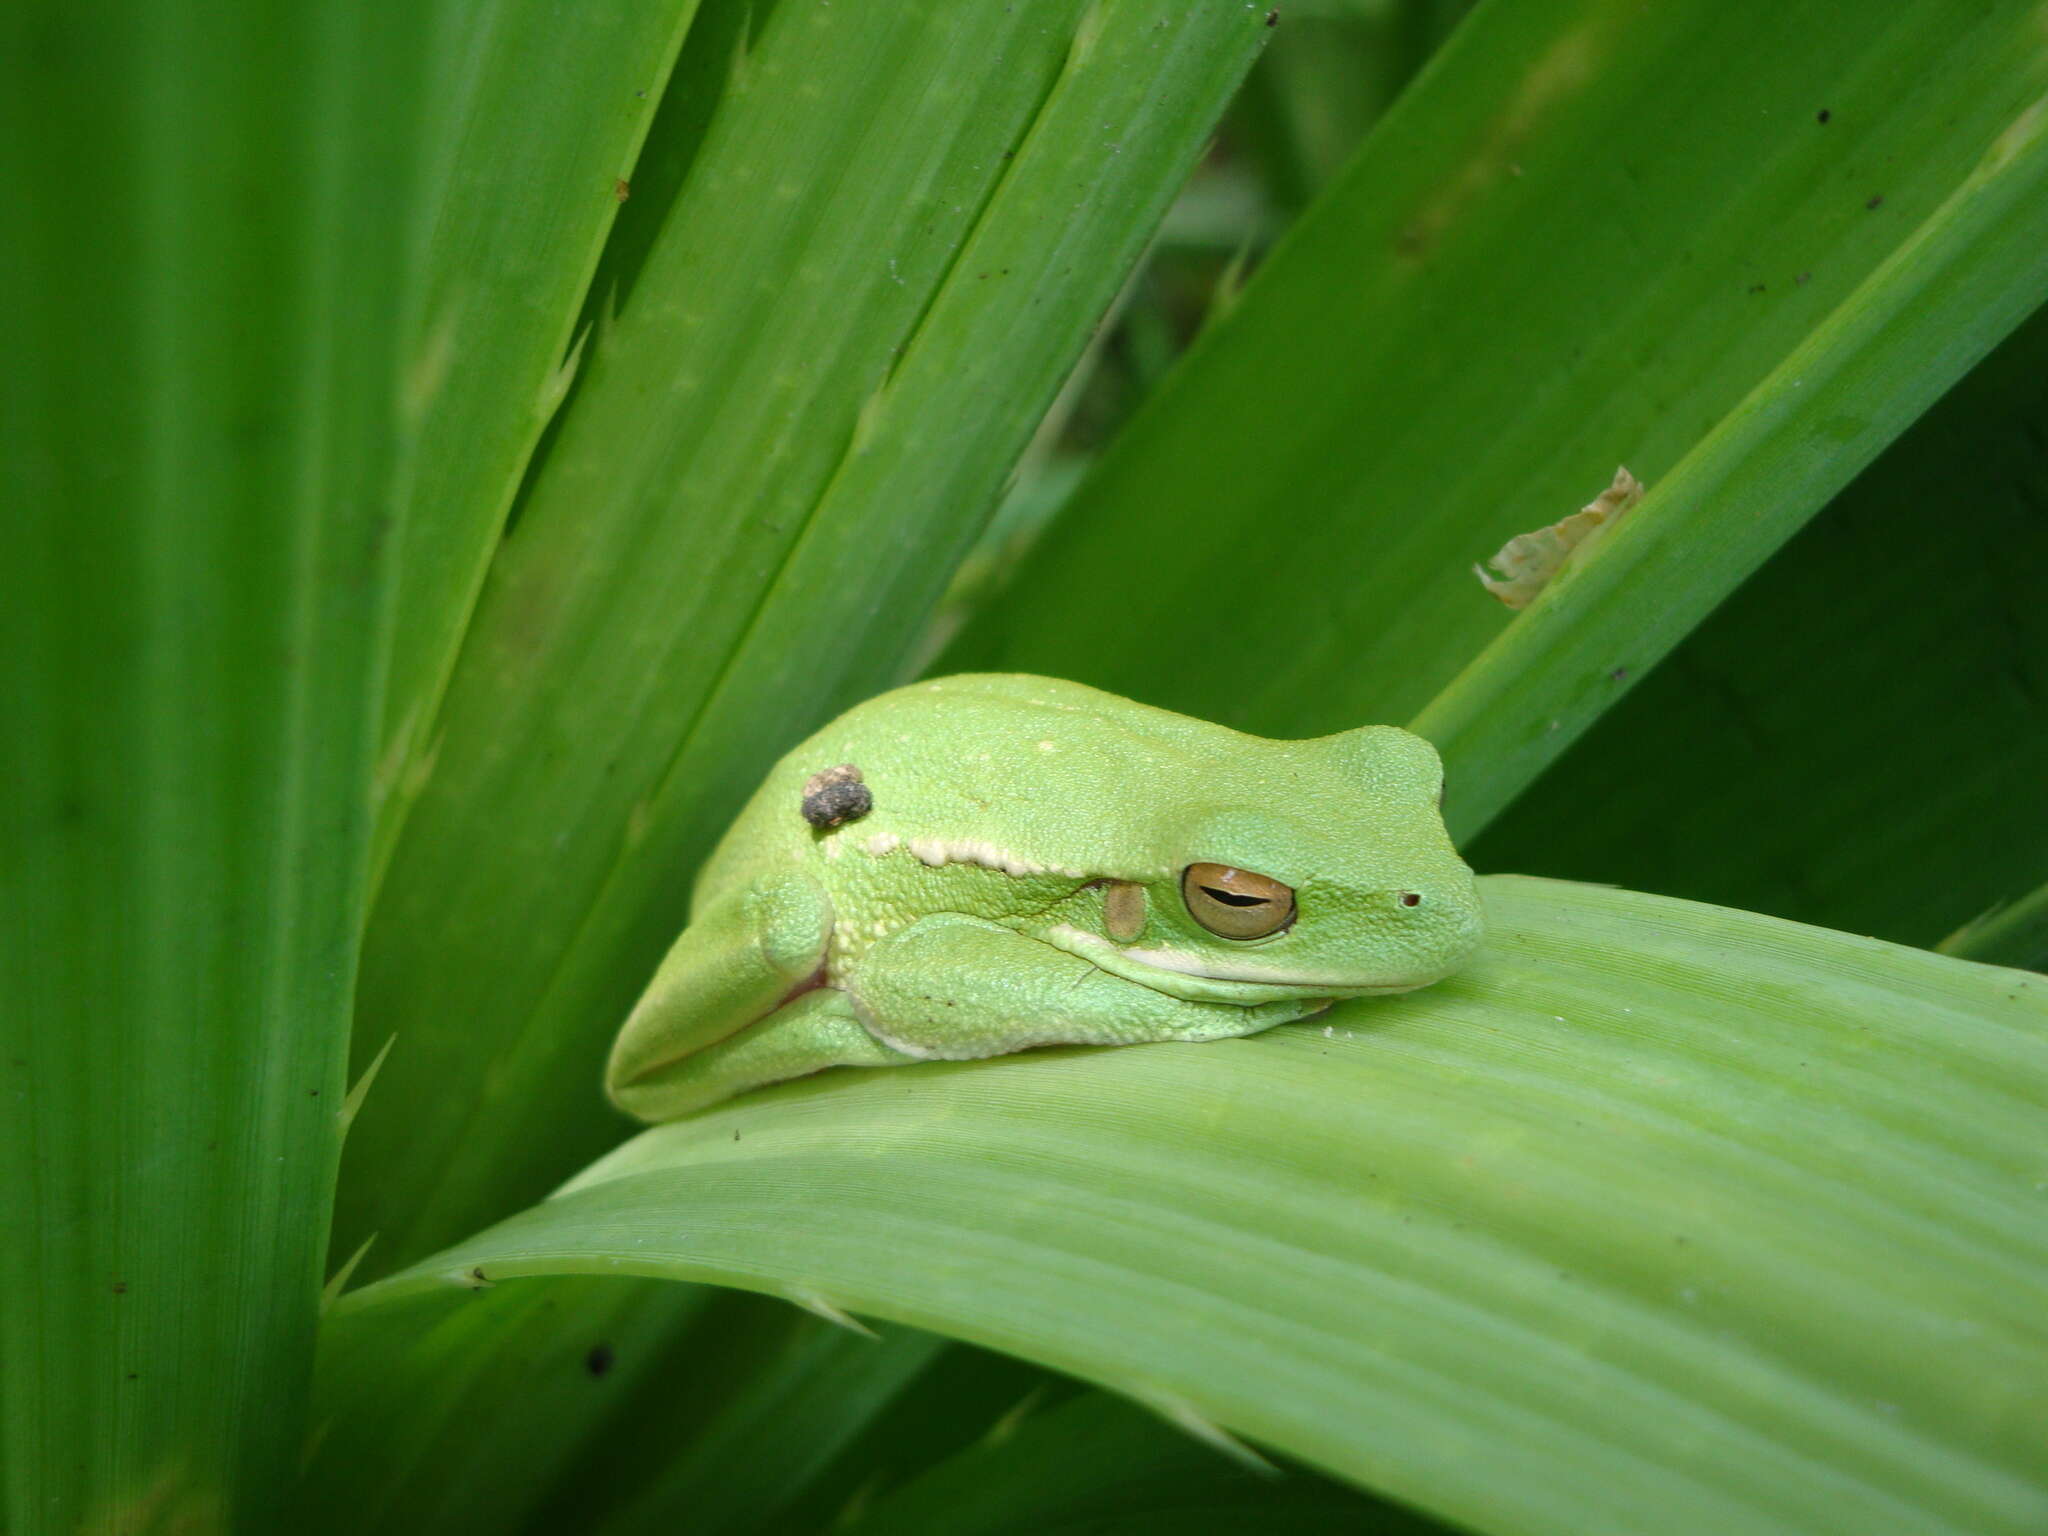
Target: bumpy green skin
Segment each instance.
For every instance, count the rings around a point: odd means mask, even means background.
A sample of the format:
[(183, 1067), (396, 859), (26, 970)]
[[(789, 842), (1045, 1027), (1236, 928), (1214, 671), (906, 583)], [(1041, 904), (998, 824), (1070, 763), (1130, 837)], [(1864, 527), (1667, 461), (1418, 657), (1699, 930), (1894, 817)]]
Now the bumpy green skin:
[[(1416, 989), (1451, 973), (1479, 942), (1481, 917), (1474, 877), (1450, 844), (1438, 811), (1442, 766), (1430, 745), (1399, 728), (1372, 726), (1309, 741), (1272, 741), (1134, 703), (1075, 683), (1021, 675), (966, 675), (899, 688), (852, 709), (782, 759), (729, 831), (699, 879), (692, 917), (616, 1041), (606, 1080), (614, 1103), (647, 1121), (674, 1119), (753, 1087), (835, 1067), (990, 1057), (1042, 1045), (1198, 1041), (1250, 1034), (1320, 1012), (1335, 999)], [(1219, 937), (1196, 922), (1181, 897), (1182, 872), (1192, 863), (1232, 865), (1293, 887), (1297, 916), (1285, 930), (1249, 941)], [(868, 815), (824, 831), (802, 814), (806, 781), (837, 764), (855, 766), (873, 798)], [(1114, 939), (1104, 909), (1112, 881), (1143, 886), (1143, 923), (1133, 937)]]

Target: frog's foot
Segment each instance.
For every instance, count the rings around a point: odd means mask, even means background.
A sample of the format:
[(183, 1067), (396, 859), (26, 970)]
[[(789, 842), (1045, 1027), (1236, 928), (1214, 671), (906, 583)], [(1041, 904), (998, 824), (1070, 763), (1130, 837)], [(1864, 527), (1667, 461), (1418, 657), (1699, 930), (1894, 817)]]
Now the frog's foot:
[(826, 986), (806, 991), (736, 1034), (678, 1059), (616, 1091), (621, 1107), (647, 1118), (670, 1119), (704, 1109), (748, 1090), (800, 1077), (836, 1066), (892, 1066), (914, 1059), (876, 1041), (860, 1023), (846, 994)]
[(685, 1093), (686, 1103), (672, 1104), (662, 1085), (671, 1081), (694, 1082), (684, 1065), (768, 1018), (819, 982), (834, 915), (824, 891), (807, 877), (796, 875), (769, 879), (729, 891), (706, 906), (677, 939), (616, 1039), (607, 1064), (606, 1085), (615, 1105), (641, 1118), (660, 1121), (698, 1106), (694, 1088)]

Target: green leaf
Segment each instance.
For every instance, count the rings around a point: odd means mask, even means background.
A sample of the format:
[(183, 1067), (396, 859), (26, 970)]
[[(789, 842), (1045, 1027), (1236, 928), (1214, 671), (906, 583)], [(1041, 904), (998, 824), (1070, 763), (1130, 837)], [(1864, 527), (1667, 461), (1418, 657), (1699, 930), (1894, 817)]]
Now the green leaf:
[[(2048, 588), (2048, 455), (2048, 310), (2040, 311), (1900, 439), (1627, 697), (1468, 850), (1478, 866), (1617, 883), (1920, 944), (2035, 888), (2048, 866), (2048, 607), (2039, 598)], [(2048, 953), (1958, 950), (1967, 957), (2023, 965)]]
[[(1350, 164), (1099, 464), (1001, 601), (965, 633), (944, 666), (1049, 672), (1257, 731), (1291, 736), (1416, 715), (1508, 622), (1470, 573), (1511, 535), (1554, 522), (1605, 486), (1619, 463), (1658, 489), (1718, 429), (1723, 449), (1763, 421), (1753, 395), (1827, 323), (1842, 341), (1878, 313), (1851, 301), (1889, 261), (1894, 284), (1932, 283), (1924, 297), (1967, 319), (1961, 333), (1871, 338), (1873, 350), (1804, 356), (1831, 371), (1843, 411), (1808, 406), (1852, 469), (2022, 313), (2042, 261), (2024, 201), (2035, 151), (1950, 205), (2048, 83), (2035, 8), (2013, 2), (1957, 11), (1929, 0), (1870, 9), (1812, 1), (1755, 12), (1708, 3), (1573, 2), (1481, 7), (1451, 38)], [(1808, 465), (1780, 502), (1754, 494), (1713, 536), (1752, 563), (1817, 505), (1826, 478)], [(1694, 618), (1748, 568), (1726, 560), (1655, 595)], [(1510, 768), (1473, 759), (1503, 783), (1453, 789), (1453, 812), (1497, 800)], [(1988, 221), (1977, 251), (1964, 224), (2010, 196), (2010, 242)], [(1898, 347), (1895, 397), (1855, 371)], [(1745, 539), (1737, 522), (1765, 505), (1777, 523), (1765, 539)], [(1941, 272), (1921, 266), (1944, 238), (1963, 245)]]
[(1439, 1527), (1299, 1471), (1286, 1476), (1233, 1459), (1126, 1401), (1092, 1391), (1001, 1431), (857, 1513), (842, 1529), (866, 1535), (1028, 1536), (1045, 1531), (1133, 1534), (1138, 1531), (1347, 1532), (1415, 1536)]
[(953, 1342), (846, 1446), (778, 1520), (761, 1528), (764, 1536), (803, 1536), (849, 1523), (864, 1509), (912, 1479), (983, 1442), (1000, 1439), (1029, 1414), (1049, 1408), (1084, 1390), (1078, 1383), (1012, 1357)]
[(68, 0), (10, 7), (0, 30), (0, 285), (9, 297), (9, 360), (0, 381), (0, 492), (10, 543), (0, 566), (0, 970), (0, 1171), (6, 1238), (0, 1249), (0, 1444), (9, 1531), (215, 1531), (272, 1510), (301, 1438), (339, 1129), (399, 459), (407, 436), (396, 383), (417, 294), (412, 267), (437, 7), (187, 6)]
[(777, 6), (743, 49), (617, 319), (589, 345), (581, 378), (490, 574), (438, 722), (434, 765), (395, 854), (365, 941), (360, 1052), (399, 1040), (351, 1135), (339, 1227), (344, 1243), (381, 1229), (375, 1262), (413, 1256), (538, 1193), (619, 1133), (595, 1086), (604, 1044), (684, 918), (692, 868), (768, 763), (804, 730), (892, 680), (960, 552), (1264, 34), (1258, 12), (1155, 0), (1104, 6)]
[(1790, 534), (2048, 295), (2048, 97), (2022, 111), (1969, 178), (1645, 497), (1641, 506), (1598, 539), (1416, 716), (1412, 727), (1442, 748), (1459, 797), (1446, 819), (1460, 837), (1478, 830), (1556, 758), (1628, 683), (1654, 665)]
[(704, 1288), (580, 1278), (487, 1291), (457, 1311), (415, 1304), (322, 1327), (314, 1428), (289, 1528), (316, 1531), (514, 1531), (565, 1474), (599, 1424), (618, 1419), (638, 1388), (651, 1383), (670, 1397), (690, 1397), (686, 1348), (702, 1357), (708, 1313), (719, 1311), (722, 1298)]
[(1941, 952), (1975, 960), (2040, 970), (2048, 969), (2048, 884), (2044, 884), (2017, 900), (1985, 912), (1944, 939), (1939, 947)]
[(448, 1286), (552, 1273), (660, 1274), (827, 1299), (849, 1311), (955, 1334), (1109, 1385), (1193, 1424), (1206, 1420), (1465, 1525), (1531, 1531), (2033, 1530), (2048, 1516), (2039, 1429), (2048, 1401), (2048, 1248), (2039, 1106), (2048, 1096), (2048, 980), (1771, 919), (1621, 891), (1497, 877), (1485, 883), (1493, 938), (1469, 971), (1422, 993), (1343, 1005), (1326, 1022), (1210, 1045), (1043, 1052), (987, 1062), (825, 1075), (643, 1134), (540, 1206), (339, 1304), (364, 1311)]
[(523, 0), (490, 0), (466, 9), (451, 82), (441, 89), (456, 101), (430, 245), (424, 329), (409, 381), (423, 412), (417, 470), (409, 487), (385, 724), (387, 748), (380, 775), (381, 853), (385, 854), (431, 762), (431, 722), (484, 573), (528, 459), (575, 370), (569, 335), (661, 90), (697, 0), (580, 0), (571, 25), (556, 8)]
[(539, 1528), (663, 1536), (681, 1529), (704, 1535), (750, 1536), (771, 1526), (930, 1364), (945, 1341), (917, 1330), (893, 1329), (882, 1339), (756, 1296), (725, 1292), (689, 1347), (670, 1350), (662, 1376), (650, 1376), (632, 1409), (593, 1444), (594, 1455), (579, 1470), (582, 1489), (537, 1521)]

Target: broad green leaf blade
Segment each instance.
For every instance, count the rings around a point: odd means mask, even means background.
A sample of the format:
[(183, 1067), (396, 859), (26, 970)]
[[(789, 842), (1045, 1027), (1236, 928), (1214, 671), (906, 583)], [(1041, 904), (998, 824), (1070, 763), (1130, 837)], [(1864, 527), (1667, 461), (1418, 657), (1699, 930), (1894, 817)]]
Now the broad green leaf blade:
[(490, 1291), (458, 1311), (415, 1305), (322, 1328), (314, 1430), (290, 1528), (321, 1533), (520, 1530), (536, 1503), (556, 1487), (596, 1426), (620, 1417), (640, 1386), (655, 1380), (672, 1398), (693, 1396), (693, 1376), (679, 1343), (704, 1356), (707, 1313), (720, 1310), (720, 1294), (703, 1288), (576, 1278)]
[[(1111, 449), (1001, 600), (964, 634), (943, 667), (1041, 670), (1270, 734), (1297, 735), (1414, 716), (1506, 625), (1508, 615), (1481, 592), (1470, 569), (1511, 537), (1576, 510), (1623, 464), (1656, 487), (1950, 198), (2048, 83), (2033, 5), (1846, 7), (1817, 0), (1756, 12), (1717, 4), (1574, 0), (1561, 5), (1480, 7), (1373, 132), (1360, 153)], [(2030, 270), (2039, 253), (2023, 243), (1984, 256)], [(1659, 598), (1712, 602), (1703, 580)]]
[[(808, 1536), (815, 1531), (836, 1529), (871, 1504), (930, 1469), (984, 1441), (1000, 1439), (1031, 1414), (1052, 1408), (1084, 1389), (1076, 1382), (1013, 1357), (953, 1342), (935, 1356), (930, 1365), (827, 1466), (820, 1469), (809, 1488), (776, 1521), (762, 1526), (762, 1536)], [(900, 1331), (892, 1324), (885, 1337)]]
[(605, 1043), (684, 917), (693, 866), (774, 755), (831, 712), (892, 681), (947, 573), (1265, 32), (1257, 11), (1142, 4), (985, 4), (938, 7), (777, 6), (747, 44), (617, 320), (590, 344), (579, 383), (490, 576), (438, 723), (434, 767), (397, 850), (365, 943), (361, 1052), (400, 1040), (351, 1135), (340, 1226), (344, 1242), (381, 1229), (386, 1259), (411, 1257), (535, 1195), (619, 1134), (596, 1088)]
[(650, 1374), (630, 1411), (601, 1439), (536, 1528), (661, 1536), (686, 1528), (696, 1536), (753, 1536), (774, 1524), (848, 1445), (931, 1365), (945, 1341), (917, 1330), (894, 1328), (879, 1338), (760, 1297), (726, 1292), (710, 1325), (668, 1353), (659, 1371)]
[(1127, 1401), (1093, 1391), (1037, 1415), (934, 1467), (909, 1485), (862, 1509), (840, 1528), (864, 1536), (1028, 1536), (1047, 1531), (1084, 1531), (1112, 1536), (1135, 1531), (1336, 1532), (1421, 1536), (1440, 1527), (1312, 1475), (1263, 1471), (1224, 1454)]
[(634, 158), (697, 0), (583, 0), (571, 14), (533, 0), (493, 0), (465, 12), (449, 90), (458, 99), (429, 248), (424, 334), (410, 383), (423, 413), (418, 467), (409, 486), (380, 777), (379, 840), (385, 854), (430, 763), (433, 718), (456, 648), (523, 470), (574, 369), (563, 360), (598, 252), (630, 184)]
[[(1467, 850), (1478, 866), (1623, 884), (1925, 945), (1990, 908), (2026, 895), (2048, 869), (2048, 603), (2048, 518), (2048, 309), (2042, 310), (1912, 427)], [(1954, 950), (1966, 958), (2027, 965), (2048, 953)]]
[(2048, 1515), (2040, 1426), (2048, 1406), (2048, 1252), (2040, 1105), (2048, 1098), (2048, 980), (1743, 913), (1609, 889), (1500, 878), (1485, 883), (1493, 938), (1470, 970), (1420, 994), (1343, 1006), (1327, 1022), (1214, 1045), (1060, 1052), (815, 1079), (643, 1134), (544, 1204), (340, 1304), (365, 1309), (449, 1285), (558, 1272), (656, 1274), (825, 1296), (841, 1307), (1006, 1349), (1234, 1432), (1476, 1529), (1515, 1532), (2035, 1530)]
[(1416, 716), (1412, 727), (1441, 747), (1459, 796), (1446, 818), (1460, 837), (1475, 832), (1542, 772), (1635, 678), (1652, 667), (1768, 555), (2048, 296), (2048, 96), (2020, 113), (1973, 174), (1620, 522), (1570, 562), (1531, 605)]
[(333, 1182), (365, 851), (400, 424), (401, 340), (414, 320), (411, 285), (430, 58), (440, 7), (185, 6), (69, 0), (13, 6), (0, 26), (0, 282), (9, 302), (9, 356), (0, 384), (0, 492), (10, 543), (0, 569), (0, 1073), (7, 1107), (0, 1122), (0, 1445), (8, 1531), (219, 1530), (272, 1509), (301, 1437)]

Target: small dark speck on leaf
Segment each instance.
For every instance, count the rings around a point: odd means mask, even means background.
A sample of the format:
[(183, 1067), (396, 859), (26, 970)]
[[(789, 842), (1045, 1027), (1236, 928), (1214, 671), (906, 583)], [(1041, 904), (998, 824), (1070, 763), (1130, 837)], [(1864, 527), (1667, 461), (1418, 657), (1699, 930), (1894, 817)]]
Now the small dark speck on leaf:
[(1832, 116), (1830, 109), (1822, 108), (1817, 112), (1816, 117), (1817, 123), (1824, 125), (1830, 122)]
[(125, 1379), (132, 1381), (139, 1379), (139, 1372), (128, 1372)]
[(1629, 669), (1623, 666), (1614, 668), (1609, 675), (1611, 680), (1617, 682), (1625, 681), (1629, 674)]
[(615, 1357), (613, 1348), (607, 1343), (600, 1342), (592, 1347), (585, 1358), (585, 1368), (592, 1377), (602, 1377), (608, 1373), (612, 1367)]
[(625, 179), (615, 179), (614, 192), (615, 200), (622, 205), (630, 196), (630, 183)]
[(1883, 204), (1884, 200), (1883, 194), (1874, 194), (1867, 200), (1865, 206), (1866, 210), (1875, 210)]
[(126, 1294), (129, 1288), (127, 1282), (123, 1281), (118, 1281), (113, 1283), (112, 1288), (113, 1293), (117, 1295)]
[(1750, 285), (1747, 291), (1752, 295), (1767, 292), (1767, 285), (1760, 282)]
[(487, 1278), (480, 1266), (472, 1267), (471, 1276), (473, 1279), (481, 1284), (488, 1284)]
[(1800, 285), (1804, 285), (1811, 279), (1811, 272), (1801, 272), (1795, 277), (1795, 282)]
[(736, 1142), (741, 1139), (741, 1132), (735, 1128), (732, 1139)]
[(1281, 15), (1276, 7), (1268, 11), (1265, 18), (1265, 26), (1269, 28), (1277, 27)]

